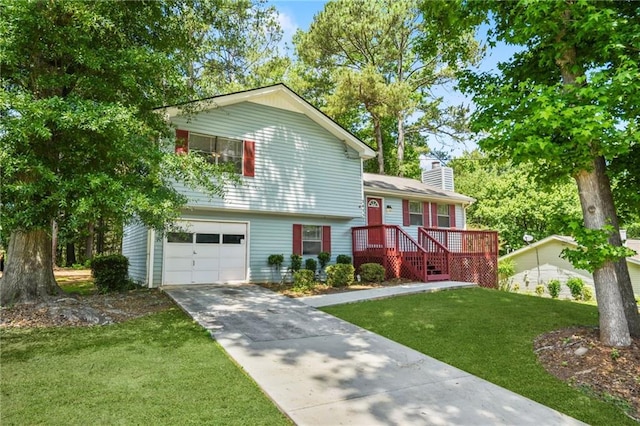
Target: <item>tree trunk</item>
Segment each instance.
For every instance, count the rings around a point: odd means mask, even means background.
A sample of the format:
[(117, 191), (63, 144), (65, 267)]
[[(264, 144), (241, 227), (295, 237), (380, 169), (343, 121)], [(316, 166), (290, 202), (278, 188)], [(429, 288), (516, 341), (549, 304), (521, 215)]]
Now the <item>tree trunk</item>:
[(92, 221), (88, 226), (88, 235), (86, 239), (85, 254), (85, 260), (88, 260), (92, 258), (93, 254), (94, 230), (94, 225)]
[(15, 303), (37, 301), (52, 295), (56, 295), (62, 293), (55, 280), (53, 273), (51, 238), (45, 230), (32, 230), (27, 232), (15, 231), (11, 233), (9, 245), (7, 252), (8, 255), (4, 275), (0, 281), (0, 305), (5, 306)]
[(104, 220), (100, 217), (98, 224), (97, 235), (96, 250), (97, 254), (102, 255), (104, 252), (105, 230), (105, 224)]
[(403, 176), (403, 170), (402, 166), (404, 162), (405, 141), (404, 122), (402, 115), (398, 113), (397, 122), (397, 130), (398, 134), (397, 138), (397, 151), (398, 167), (398, 171), (399, 176)]
[(57, 221), (53, 220), (52, 223), (52, 266), (55, 267), (57, 263), (56, 260), (57, 256), (58, 236), (58, 226)]
[(384, 158), (384, 153), (383, 140), (381, 126), (379, 118), (372, 115), (374, 126), (374, 130), (378, 153), (378, 157), (379, 173), (385, 175)]
[(75, 252), (75, 244), (73, 243), (67, 243), (66, 246), (66, 263), (65, 263), (67, 267), (71, 267), (74, 265), (73, 264), (77, 263)]
[[(600, 319), (600, 339), (607, 346), (627, 346), (631, 345), (630, 330), (637, 327), (638, 317), (636, 306), (635, 313), (629, 312), (629, 302), (622, 301), (628, 291), (621, 289), (626, 285), (623, 274), (618, 273), (623, 269), (612, 262), (606, 262), (603, 266), (597, 269), (593, 273)], [(594, 167), (592, 171), (582, 171), (575, 178), (577, 183), (584, 220), (585, 227), (589, 229), (602, 229), (605, 225), (610, 224), (615, 228), (615, 232), (618, 233), (617, 221), (610, 184), (606, 174), (604, 157), (597, 157), (594, 161)], [(619, 235), (611, 235), (609, 242), (621, 244)], [(627, 283), (630, 287), (630, 279)]]

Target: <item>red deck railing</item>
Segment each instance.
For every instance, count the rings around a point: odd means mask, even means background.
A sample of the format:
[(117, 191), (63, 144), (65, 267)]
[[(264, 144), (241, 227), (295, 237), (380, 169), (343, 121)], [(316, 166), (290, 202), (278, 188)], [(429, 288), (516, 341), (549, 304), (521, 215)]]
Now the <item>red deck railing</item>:
[(474, 282), (485, 287), (495, 287), (497, 283), (498, 233), (494, 231), (463, 230), (440, 228), (421, 228), (418, 235), (427, 235), (438, 242), (450, 252), (449, 268), (451, 280), (467, 282)]
[(430, 253), (398, 226), (392, 225), (376, 225), (372, 226), (356, 227), (352, 228), (354, 266), (358, 269), (363, 263), (377, 263), (383, 265), (387, 274), (387, 279), (400, 277), (415, 280), (425, 281), (444, 280), (449, 279), (447, 262), (441, 258), (447, 254), (443, 246), (441, 252)]

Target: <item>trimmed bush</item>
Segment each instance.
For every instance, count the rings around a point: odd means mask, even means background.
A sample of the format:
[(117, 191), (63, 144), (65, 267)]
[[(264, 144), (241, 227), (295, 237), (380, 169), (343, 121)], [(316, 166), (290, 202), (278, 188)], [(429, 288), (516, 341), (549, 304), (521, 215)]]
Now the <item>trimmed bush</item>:
[(591, 287), (585, 285), (582, 290), (582, 300), (587, 301), (589, 301), (593, 299), (593, 291)]
[(535, 293), (539, 296), (543, 296), (545, 289), (544, 285), (542, 284), (538, 284), (535, 289)]
[(350, 264), (352, 263), (352, 259), (351, 256), (350, 256), (342, 254), (337, 256), (336, 261), (337, 264)]
[(581, 278), (577, 277), (572, 277), (567, 280), (566, 285), (570, 290), (572, 297), (576, 300), (583, 300), (583, 294), (584, 282)]
[(281, 254), (273, 254), (268, 256), (268, 264), (273, 267), (279, 270), (284, 261), (284, 256)]
[(115, 254), (113, 255), (97, 256), (92, 260), (91, 265), (92, 276), (94, 277), (94, 284), (100, 293), (106, 293), (114, 291), (122, 291), (131, 289), (135, 286), (132, 281), (128, 278), (128, 269), (129, 263), (128, 258), (122, 255)]
[(360, 276), (363, 281), (372, 283), (375, 282), (382, 282), (385, 278), (386, 272), (383, 266), (379, 264), (375, 263), (365, 263), (360, 266)]
[(317, 269), (317, 262), (316, 260), (312, 258), (309, 258), (305, 260), (305, 270), (313, 271), (315, 274), (315, 272)]
[(311, 289), (315, 286), (315, 275), (314, 271), (305, 269), (294, 272), (293, 277), (293, 289), (299, 291)]
[(551, 279), (547, 284), (547, 287), (548, 291), (552, 298), (558, 298), (560, 293), (561, 288), (561, 284), (559, 280), (555, 279)]
[(317, 257), (320, 265), (320, 269), (324, 269), (330, 261), (332, 255), (328, 252), (320, 252)]
[(301, 269), (302, 265), (302, 256), (296, 254), (292, 254), (290, 257), (291, 262), (290, 269), (294, 272), (298, 271)]
[(353, 283), (354, 279), (355, 268), (350, 264), (338, 264), (334, 265), (331, 265), (326, 268), (327, 278), (327, 284), (334, 287), (339, 287), (348, 286)]

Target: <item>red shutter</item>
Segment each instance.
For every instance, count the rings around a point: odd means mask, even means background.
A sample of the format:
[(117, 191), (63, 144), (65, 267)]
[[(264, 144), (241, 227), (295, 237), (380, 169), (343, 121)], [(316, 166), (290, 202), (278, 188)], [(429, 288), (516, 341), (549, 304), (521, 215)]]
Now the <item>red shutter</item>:
[(428, 227), (430, 226), (429, 215), (429, 203), (427, 202), (423, 202), (423, 227)]
[(293, 227), (293, 254), (302, 255), (302, 225), (298, 224), (294, 224)]
[(331, 252), (331, 227), (329, 226), (323, 226), (322, 229), (322, 251), (325, 252)]
[(243, 175), (249, 177), (255, 177), (255, 142), (251, 141), (245, 140), (243, 146), (244, 144), (243, 161)]
[(402, 200), (403, 218), (403, 226), (410, 226), (410, 219), (409, 204), (409, 200)]
[(432, 227), (437, 228), (438, 226), (438, 207), (437, 203), (432, 203), (431, 206), (431, 213), (432, 223)]
[(449, 212), (450, 228), (456, 228), (455, 208), (455, 205), (451, 204), (453, 205), (449, 205)]
[(186, 154), (188, 151), (188, 144), (189, 132), (185, 130), (176, 129), (176, 136), (175, 153), (180, 154)]

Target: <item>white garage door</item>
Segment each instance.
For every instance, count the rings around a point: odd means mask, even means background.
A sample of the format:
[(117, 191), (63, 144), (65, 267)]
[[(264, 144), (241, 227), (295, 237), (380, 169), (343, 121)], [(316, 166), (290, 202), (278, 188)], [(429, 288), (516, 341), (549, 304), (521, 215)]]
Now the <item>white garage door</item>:
[(168, 233), (164, 253), (164, 285), (220, 283), (236, 281), (244, 281), (246, 277), (246, 269), (247, 247), (246, 243), (247, 225), (243, 223), (205, 222), (184, 222), (179, 224), (185, 231)]

